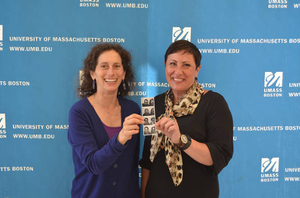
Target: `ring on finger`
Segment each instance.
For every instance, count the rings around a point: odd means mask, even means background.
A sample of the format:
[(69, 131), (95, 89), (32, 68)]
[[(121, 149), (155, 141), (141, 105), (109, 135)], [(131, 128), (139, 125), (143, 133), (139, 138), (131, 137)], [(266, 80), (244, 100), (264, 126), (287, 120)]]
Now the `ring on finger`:
[(169, 117), (169, 120), (175, 121), (176, 120), (172, 117)]

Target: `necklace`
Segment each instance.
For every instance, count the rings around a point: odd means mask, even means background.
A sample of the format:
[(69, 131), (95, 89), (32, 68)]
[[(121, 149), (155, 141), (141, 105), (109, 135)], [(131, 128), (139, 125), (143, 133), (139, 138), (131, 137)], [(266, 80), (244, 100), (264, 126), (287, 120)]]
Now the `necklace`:
[(107, 114), (114, 116), (118, 116), (119, 112), (120, 105), (119, 107), (118, 105), (118, 110), (116, 114), (112, 114), (108, 112), (108, 111), (104, 109)]
[[(101, 108), (108, 114), (114, 116), (118, 116), (120, 107), (119, 102), (118, 104), (118, 110), (116, 114), (113, 114), (106, 110), (107, 109)], [(96, 102), (96, 98), (95, 97), (96, 97), (94, 93), (94, 104), (94, 106)], [(102, 105), (97, 104), (100, 106)]]

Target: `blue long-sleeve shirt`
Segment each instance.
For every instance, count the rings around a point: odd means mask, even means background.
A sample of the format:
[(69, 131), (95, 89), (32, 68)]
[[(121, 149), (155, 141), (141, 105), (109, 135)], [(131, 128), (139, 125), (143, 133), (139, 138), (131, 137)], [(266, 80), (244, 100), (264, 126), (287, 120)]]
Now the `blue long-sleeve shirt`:
[[(140, 197), (138, 178), (139, 141), (139, 134), (133, 135), (132, 139), (128, 141), (125, 145), (120, 144), (117, 138), (118, 133), (111, 139), (109, 139), (102, 122), (87, 98), (84, 98), (73, 105), (70, 110), (69, 115), (69, 123), (68, 140), (72, 147), (72, 153), (74, 165), (75, 177), (72, 183), (72, 188), (71, 192), (72, 198), (91, 198), (95, 197), (112, 198), (136, 198)], [(126, 117), (134, 113), (140, 114), (140, 107), (134, 102), (118, 96), (118, 98), (121, 108), (122, 124)]]

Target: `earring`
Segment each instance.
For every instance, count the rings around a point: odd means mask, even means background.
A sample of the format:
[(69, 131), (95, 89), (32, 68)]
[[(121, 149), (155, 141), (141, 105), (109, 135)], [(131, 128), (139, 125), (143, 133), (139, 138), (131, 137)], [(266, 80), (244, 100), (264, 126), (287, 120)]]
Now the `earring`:
[(95, 87), (96, 81), (95, 79), (93, 81), (92, 88), (94, 91)]
[(126, 85), (123, 79), (123, 86), (124, 92), (126, 89)]

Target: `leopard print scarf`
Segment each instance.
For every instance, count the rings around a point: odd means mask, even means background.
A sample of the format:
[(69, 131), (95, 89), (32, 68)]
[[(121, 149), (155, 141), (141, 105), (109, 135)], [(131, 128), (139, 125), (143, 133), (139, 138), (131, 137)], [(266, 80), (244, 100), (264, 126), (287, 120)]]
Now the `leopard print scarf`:
[[(165, 153), (165, 161), (169, 169), (173, 182), (175, 186), (179, 186), (181, 184), (183, 176), (183, 163), (182, 159), (181, 150), (171, 142), (171, 139), (164, 135), (159, 129), (157, 135), (152, 135), (151, 139), (150, 158), (151, 162), (153, 162), (156, 155), (160, 150), (164, 149)], [(194, 84), (193, 84), (179, 102), (173, 105), (173, 94), (171, 89), (166, 92), (165, 97), (165, 102), (166, 108), (165, 113), (159, 116), (157, 120), (159, 120), (163, 117), (168, 117), (171, 119), (175, 119), (175, 117), (179, 117), (190, 114), (193, 114), (200, 101), (201, 96), (204, 92), (203, 87), (195, 80)]]

